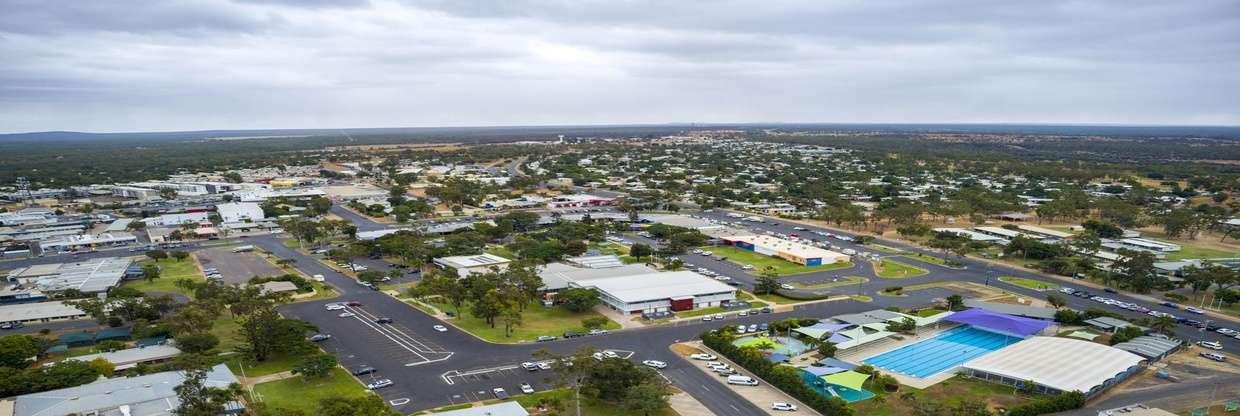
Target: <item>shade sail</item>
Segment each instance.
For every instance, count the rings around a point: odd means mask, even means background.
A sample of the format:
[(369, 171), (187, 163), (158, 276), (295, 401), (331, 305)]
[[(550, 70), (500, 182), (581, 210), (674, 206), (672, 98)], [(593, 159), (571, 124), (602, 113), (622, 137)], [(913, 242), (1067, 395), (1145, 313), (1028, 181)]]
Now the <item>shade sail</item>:
[(802, 368), (802, 370), (815, 376), (820, 377), (838, 373), (843, 372), (849, 370), (842, 368), (829, 366), (819, 367), (810, 366)]
[(863, 383), (871, 376), (851, 370), (828, 375), (822, 378), (828, 383), (856, 390), (862, 390)]
[(973, 308), (947, 316), (944, 320), (957, 323), (970, 325), (987, 330), (1024, 337), (1035, 334), (1050, 326), (1052, 322), (1015, 316), (978, 308)]

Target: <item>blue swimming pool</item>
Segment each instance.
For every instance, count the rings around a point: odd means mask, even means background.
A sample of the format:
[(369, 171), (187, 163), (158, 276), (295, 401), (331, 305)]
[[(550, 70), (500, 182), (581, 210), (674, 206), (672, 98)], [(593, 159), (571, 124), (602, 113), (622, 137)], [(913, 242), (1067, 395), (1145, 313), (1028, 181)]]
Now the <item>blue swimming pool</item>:
[(930, 339), (919, 342), (864, 360), (863, 363), (892, 372), (919, 378), (927, 377), (957, 366), (972, 359), (1021, 341), (1020, 337), (1010, 336), (975, 328), (971, 326), (964, 326), (943, 332)]

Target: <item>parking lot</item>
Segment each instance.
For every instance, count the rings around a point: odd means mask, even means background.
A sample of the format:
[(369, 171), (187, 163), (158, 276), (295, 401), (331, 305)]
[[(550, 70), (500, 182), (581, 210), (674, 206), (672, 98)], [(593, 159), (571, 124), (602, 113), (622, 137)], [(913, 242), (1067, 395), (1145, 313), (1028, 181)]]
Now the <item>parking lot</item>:
[[(460, 389), (456, 392), (450, 395), (449, 399), (454, 403), (469, 402), (497, 398), (494, 389), (503, 388), (506, 394), (513, 396), (522, 394), (521, 385), (528, 384), (535, 392), (555, 389), (554, 371), (549, 367), (554, 364), (552, 360), (533, 360), (522, 363), (510, 363), (493, 367), (463, 370), (452, 370), (441, 375), (443, 382)], [(621, 359), (631, 359), (636, 352), (617, 349), (603, 349), (602, 351), (612, 351)], [(528, 368), (522, 366), (527, 363), (535, 366)]]
[(217, 269), (222, 277), (223, 282), (230, 284), (238, 284), (247, 283), (253, 276), (271, 276), (284, 274), (284, 272), (270, 263), (259, 254), (254, 252), (234, 253), (230, 247), (221, 247), (217, 248), (209, 248), (200, 250), (195, 253), (200, 265), (204, 270), (212, 268)]

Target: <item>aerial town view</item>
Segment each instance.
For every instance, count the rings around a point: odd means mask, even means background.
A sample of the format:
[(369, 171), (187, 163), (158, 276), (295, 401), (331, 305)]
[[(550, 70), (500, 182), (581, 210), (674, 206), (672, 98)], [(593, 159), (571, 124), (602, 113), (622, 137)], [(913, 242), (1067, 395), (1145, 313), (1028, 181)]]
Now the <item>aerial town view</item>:
[(885, 2), (424, 1), (370, 0), (0, 1), (0, 416), (703, 416), (798, 415), (847, 416), (1240, 416), (1240, 100), (1240, 8), (1233, 2)]

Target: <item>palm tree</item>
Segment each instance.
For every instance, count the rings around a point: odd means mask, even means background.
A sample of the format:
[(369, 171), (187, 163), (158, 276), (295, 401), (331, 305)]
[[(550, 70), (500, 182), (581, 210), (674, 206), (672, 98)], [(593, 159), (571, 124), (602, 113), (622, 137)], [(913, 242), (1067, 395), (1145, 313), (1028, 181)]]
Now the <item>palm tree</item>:
[(1175, 319), (1171, 317), (1166, 315), (1162, 315), (1157, 318), (1150, 323), (1151, 328), (1163, 333), (1168, 333), (1171, 329), (1176, 327), (1177, 324)]

